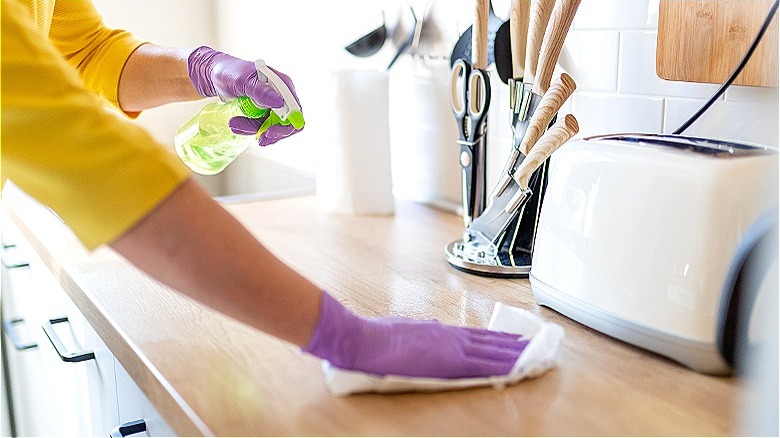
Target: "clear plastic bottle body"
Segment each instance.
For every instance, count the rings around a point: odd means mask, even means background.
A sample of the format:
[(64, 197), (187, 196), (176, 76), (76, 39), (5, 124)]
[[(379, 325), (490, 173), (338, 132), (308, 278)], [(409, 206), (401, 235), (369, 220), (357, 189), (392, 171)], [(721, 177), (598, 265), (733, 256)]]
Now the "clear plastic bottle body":
[[(248, 115), (246, 107), (248, 98), (243, 98), (225, 102), (216, 102), (208, 104), (197, 114), (177, 131), (174, 141), (176, 152), (185, 164), (196, 173), (204, 175), (213, 175), (222, 171), (250, 145), (256, 143), (255, 136), (236, 135), (229, 129), (228, 122), (232, 117), (245, 115), (258, 116), (257, 112)], [(254, 108), (258, 111), (268, 111)]]

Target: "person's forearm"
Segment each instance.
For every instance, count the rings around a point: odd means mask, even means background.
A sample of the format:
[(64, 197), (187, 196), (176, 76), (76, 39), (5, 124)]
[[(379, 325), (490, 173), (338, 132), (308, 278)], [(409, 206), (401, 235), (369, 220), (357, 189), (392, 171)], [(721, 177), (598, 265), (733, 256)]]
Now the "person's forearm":
[(265, 332), (303, 347), (308, 345), (319, 317), (321, 290), (273, 256), (233, 217), (208, 195), (192, 180), (188, 180), (142, 220), (112, 243), (111, 247), (130, 262), (151, 276), (187, 296), (224, 314)]
[(146, 44), (139, 47), (128, 59), (121, 73), (118, 91), (118, 98), (120, 107), (127, 112), (140, 111), (168, 103), (198, 99), (202, 97), (193, 86), (188, 74), (187, 59), (193, 49), (185, 49), (161, 47), (151, 44)]

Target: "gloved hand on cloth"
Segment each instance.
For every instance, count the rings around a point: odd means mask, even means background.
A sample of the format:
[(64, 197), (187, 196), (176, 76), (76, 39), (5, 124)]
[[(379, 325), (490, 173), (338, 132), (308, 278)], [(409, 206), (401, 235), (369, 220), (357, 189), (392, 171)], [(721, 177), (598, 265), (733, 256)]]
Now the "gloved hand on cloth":
[(304, 351), (328, 361), (336, 367), (381, 375), (389, 374), (416, 377), (451, 378), (482, 377), (507, 374), (527, 344), (528, 340), (519, 340), (517, 335), (447, 325), (434, 321), (418, 321), (402, 318), (390, 318), (368, 319), (355, 315), (328, 294), (323, 294), (320, 320), (310, 344)]
[(557, 349), (564, 336), (562, 328), (556, 324), (547, 322), (527, 311), (498, 303), (490, 323), (490, 330), (451, 326), (434, 321), (418, 321), (405, 318), (388, 318), (368, 319), (357, 316), (328, 294), (323, 292), (319, 321), (309, 345), (302, 350), (326, 361), (323, 367), (327, 386), (335, 396), (361, 392), (437, 391), (482, 386), (501, 387), (541, 375), (554, 366)]

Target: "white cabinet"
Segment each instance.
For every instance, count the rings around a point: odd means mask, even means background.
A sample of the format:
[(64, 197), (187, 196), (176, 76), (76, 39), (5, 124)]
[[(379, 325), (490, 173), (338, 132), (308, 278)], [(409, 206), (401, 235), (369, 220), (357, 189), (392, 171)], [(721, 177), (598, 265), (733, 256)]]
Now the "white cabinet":
[(141, 429), (127, 424), (140, 420), (148, 426), (142, 431), (144, 436), (171, 436), (175, 435), (146, 398), (140, 389), (118, 363), (112, 353), (64, 291), (57, 280), (29, 246), (13, 225), (6, 221), (2, 226), (2, 311), (4, 392), (10, 395), (8, 405), (14, 429), (7, 432), (19, 436), (124, 436)]
[[(65, 317), (74, 311), (48, 289), (50, 275), (46, 277), (39, 277), (34, 256), (26, 247), (22, 239), (9, 236), (9, 230), (3, 229), (4, 244), (2, 249), (3, 327), (6, 336), (7, 372), (14, 417), (15, 433), (20, 436), (82, 436), (89, 433), (84, 399), (78, 389), (85, 381), (84, 370), (76, 364), (64, 363), (57, 355), (42, 329), (44, 320), (58, 316)], [(64, 337), (71, 328), (59, 327), (59, 334)]]
[(164, 420), (148, 399), (119, 362), (115, 360), (117, 396), (120, 420), (123, 426), (129, 429), (135, 424), (136, 430), (143, 424), (148, 436), (175, 436), (176, 434)]
[(108, 436), (112, 430), (120, 424), (117, 403), (116, 381), (114, 363), (115, 359), (112, 353), (90, 325), (84, 321), (84, 344), (86, 348), (94, 353), (96, 359), (85, 364), (87, 369), (87, 387), (89, 403), (92, 436)]

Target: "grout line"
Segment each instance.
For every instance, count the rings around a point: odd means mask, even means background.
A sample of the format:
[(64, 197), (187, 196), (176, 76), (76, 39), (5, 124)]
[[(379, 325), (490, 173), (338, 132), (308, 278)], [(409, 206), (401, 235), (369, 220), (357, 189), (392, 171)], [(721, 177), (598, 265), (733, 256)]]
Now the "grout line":
[(621, 89), (622, 81), (623, 73), (622, 75), (623, 67), (624, 37), (624, 31), (618, 31), (618, 57), (616, 77), (616, 87), (615, 92), (618, 93)]
[(667, 99), (665, 96), (662, 101), (661, 118), (661, 133), (666, 133), (666, 122), (667, 116), (666, 112), (667, 108)]

